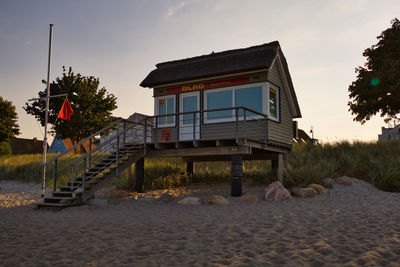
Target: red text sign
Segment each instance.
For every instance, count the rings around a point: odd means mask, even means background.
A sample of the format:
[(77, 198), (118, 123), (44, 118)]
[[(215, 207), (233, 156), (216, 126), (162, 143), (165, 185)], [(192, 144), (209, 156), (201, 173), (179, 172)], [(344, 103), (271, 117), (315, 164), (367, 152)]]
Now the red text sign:
[(167, 94), (193, 91), (199, 90), (208, 89), (219, 87), (224, 87), (229, 86), (246, 83), (250, 81), (250, 77), (243, 77), (241, 78), (213, 82), (205, 83), (201, 83), (172, 88), (165, 89)]

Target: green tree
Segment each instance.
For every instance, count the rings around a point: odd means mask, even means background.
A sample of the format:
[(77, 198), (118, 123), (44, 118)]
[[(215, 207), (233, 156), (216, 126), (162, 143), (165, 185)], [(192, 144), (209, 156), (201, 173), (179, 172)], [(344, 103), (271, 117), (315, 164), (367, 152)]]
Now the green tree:
[(17, 123), (17, 118), (18, 120), (17, 114), (15, 110), (15, 106), (13, 106), (11, 101), (8, 101), (0, 97), (0, 154), (11, 154), (11, 149), (9, 141), (15, 136), (20, 134), (19, 127)]
[(348, 88), (350, 101), (348, 102), (349, 110), (355, 116), (354, 120), (363, 124), (373, 116), (379, 113), (381, 117), (386, 117), (385, 122), (392, 120), (399, 119), (398, 114), (400, 114), (400, 28), (400, 21), (396, 18), (391, 21), (392, 26), (384, 31), (377, 37), (378, 43), (365, 50), (363, 54), (367, 59), (367, 61), (362, 68), (360, 65), (356, 70), (357, 78)]
[[(66, 94), (74, 112), (70, 120), (57, 119), (60, 110), (66, 97), (56, 97), (50, 99), (48, 121), (52, 126), (49, 132), (63, 139), (68, 138), (75, 144), (111, 123), (115, 119), (111, 116), (111, 112), (117, 108), (116, 98), (113, 94), (109, 94), (104, 87), (99, 88), (99, 79), (92, 76), (87, 77), (80, 74), (75, 74), (70, 66), (68, 73), (63, 66), (63, 75), (50, 84), (50, 95)], [(31, 104), (25, 103), (24, 110), (29, 114), (34, 115), (37, 120), (44, 126), (45, 120), (45, 100), (37, 100)], [(46, 97), (46, 88), (38, 93), (39, 97)], [(41, 82), (46, 84), (46, 80)]]

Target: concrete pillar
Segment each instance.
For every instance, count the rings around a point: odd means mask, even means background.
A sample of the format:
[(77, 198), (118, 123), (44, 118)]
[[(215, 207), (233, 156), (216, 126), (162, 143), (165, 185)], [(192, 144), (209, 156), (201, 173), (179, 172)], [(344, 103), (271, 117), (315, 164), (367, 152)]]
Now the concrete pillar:
[(231, 175), (232, 177), (231, 192), (231, 196), (237, 197), (242, 195), (242, 186), (243, 166), (243, 159), (242, 155), (232, 155)]
[(134, 172), (135, 184), (134, 186), (135, 192), (141, 193), (143, 192), (144, 174), (144, 158), (142, 158), (135, 162), (135, 168)]
[(188, 176), (192, 176), (194, 173), (194, 163), (193, 161), (190, 161), (186, 162), (186, 173)]

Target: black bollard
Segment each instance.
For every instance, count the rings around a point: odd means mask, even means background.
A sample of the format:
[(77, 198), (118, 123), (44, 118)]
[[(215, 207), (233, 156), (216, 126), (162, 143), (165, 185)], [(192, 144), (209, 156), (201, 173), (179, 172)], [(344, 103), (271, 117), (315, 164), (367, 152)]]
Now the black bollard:
[(134, 178), (135, 176), (135, 192), (141, 193), (143, 192), (144, 174), (144, 158), (142, 158), (135, 162)]
[(186, 162), (186, 173), (188, 176), (192, 176), (194, 173), (194, 163), (193, 161), (190, 161)]
[(242, 178), (243, 174), (242, 161), (242, 156), (240, 155), (232, 155), (231, 175), (232, 177), (231, 192), (231, 196), (237, 197), (242, 195)]

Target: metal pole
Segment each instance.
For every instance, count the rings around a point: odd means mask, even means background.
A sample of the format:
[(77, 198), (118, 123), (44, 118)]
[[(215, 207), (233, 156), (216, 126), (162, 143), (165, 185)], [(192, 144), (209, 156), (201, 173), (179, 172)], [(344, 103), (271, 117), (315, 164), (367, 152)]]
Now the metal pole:
[(57, 171), (58, 163), (58, 159), (56, 159), (54, 163), (54, 179), (53, 192), (57, 191), (56, 190), (57, 182)]
[(118, 175), (119, 173), (118, 169), (119, 167), (119, 147), (120, 143), (119, 141), (120, 137), (119, 133), (119, 129), (118, 128), (117, 134), (117, 138), (116, 143), (117, 141), (116, 157), (116, 164), (115, 175)]
[(196, 142), (196, 112), (193, 112), (193, 146), (195, 146)]
[(83, 161), (83, 167), (82, 182), (82, 191), (83, 193), (85, 192), (85, 188), (86, 172), (86, 157)]
[(267, 141), (267, 116), (264, 116), (264, 142), (266, 145)]
[(155, 146), (157, 150), (159, 148), (158, 141), (158, 117), (155, 117)]
[(49, 104), (50, 86), (51, 66), (52, 46), (53, 24), (50, 24), (49, 37), (49, 43), (48, 64), (47, 82), (46, 95), (46, 99), (45, 120), (44, 130), (43, 151), (43, 162), (42, 183), (42, 196), (43, 198), (45, 193), (46, 173), (46, 167), (47, 145), (47, 130), (48, 116)]
[(243, 109), (244, 119), (244, 125), (243, 127), (245, 132), (244, 141), (246, 144), (247, 140), (247, 135), (248, 133), (246, 119), (246, 109)]
[(125, 146), (126, 138), (126, 123), (124, 120), (123, 125), (123, 143)]
[(235, 108), (235, 124), (236, 140), (236, 144), (240, 143), (239, 142), (238, 129), (238, 108)]
[(92, 149), (92, 137), (89, 141), (89, 170), (91, 168), (92, 158), (91, 147)]
[(74, 166), (72, 166), (71, 172), (72, 170), (71, 183), (71, 190), (73, 190), (74, 184)]
[(144, 153), (146, 156), (147, 151), (146, 147), (147, 143), (147, 119), (145, 119), (144, 122)]

